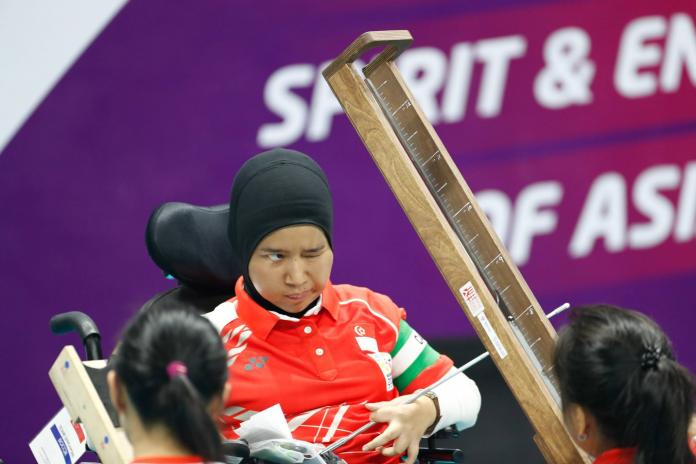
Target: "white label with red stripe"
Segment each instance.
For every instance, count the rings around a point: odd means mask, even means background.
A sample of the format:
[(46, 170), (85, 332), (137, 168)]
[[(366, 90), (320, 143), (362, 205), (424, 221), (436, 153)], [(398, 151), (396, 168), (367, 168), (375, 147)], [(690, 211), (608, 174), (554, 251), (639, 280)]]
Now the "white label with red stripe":
[(466, 305), (473, 317), (476, 317), (484, 311), (484, 306), (479, 296), (471, 282), (469, 281), (463, 286), (459, 290), (459, 291), (465, 301)]

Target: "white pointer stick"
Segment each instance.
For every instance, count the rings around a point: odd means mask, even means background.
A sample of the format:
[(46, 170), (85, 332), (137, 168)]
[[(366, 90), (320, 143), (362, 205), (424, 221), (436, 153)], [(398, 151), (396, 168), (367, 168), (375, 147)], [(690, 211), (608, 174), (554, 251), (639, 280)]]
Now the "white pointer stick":
[[(490, 353), (487, 351), (477, 356), (459, 368), (455, 371), (439, 380), (427, 388), (422, 390), (403, 404), (410, 404), (430, 391), (483, 360), (489, 357)], [(370, 421), (346, 436), (338, 440), (321, 451), (321, 454), (332, 452), (376, 424), (374, 421)], [(547, 314), (547, 318), (551, 318), (570, 308), (570, 303), (565, 303)]]

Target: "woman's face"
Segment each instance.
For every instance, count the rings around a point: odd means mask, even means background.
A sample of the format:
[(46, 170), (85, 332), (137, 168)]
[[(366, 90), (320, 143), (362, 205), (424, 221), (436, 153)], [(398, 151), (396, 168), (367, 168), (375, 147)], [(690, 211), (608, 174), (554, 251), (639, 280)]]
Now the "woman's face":
[(319, 296), (328, 281), (333, 261), (333, 254), (325, 235), (320, 228), (310, 225), (297, 225), (279, 229), (266, 236), (255, 249), (249, 263), (249, 276), (255, 287), (262, 297), (287, 312), (292, 313), (300, 312)]

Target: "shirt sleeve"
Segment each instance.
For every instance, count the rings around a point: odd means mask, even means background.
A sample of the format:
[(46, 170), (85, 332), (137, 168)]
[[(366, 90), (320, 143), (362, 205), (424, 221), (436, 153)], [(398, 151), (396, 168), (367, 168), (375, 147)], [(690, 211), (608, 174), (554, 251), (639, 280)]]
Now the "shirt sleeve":
[[(454, 424), (459, 431), (473, 426), (476, 422), (481, 404), (481, 396), (478, 387), (474, 381), (462, 373), (458, 373), (451, 379), (435, 388), (433, 391), (437, 395), (440, 407), (441, 418), (432, 433)], [(446, 376), (456, 372), (456, 368), (452, 367)]]
[[(409, 394), (428, 387), (442, 378), (456, 371), (450, 358), (439, 353), (434, 349), (413, 329), (405, 321), (401, 320), (396, 344), (391, 353), (392, 359), (392, 373), (396, 387), (403, 394)], [(473, 426), (476, 422), (481, 403), (480, 393), (475, 382), (462, 373), (459, 373), (433, 390), (438, 397), (441, 417), (433, 432), (454, 424), (459, 430)]]
[(440, 354), (429, 345), (403, 318), (399, 323), (398, 335), (396, 343), (390, 354), (392, 358), (392, 374), (397, 389), (402, 393), (409, 393), (426, 387), (443, 377), (453, 364), (449, 358)]

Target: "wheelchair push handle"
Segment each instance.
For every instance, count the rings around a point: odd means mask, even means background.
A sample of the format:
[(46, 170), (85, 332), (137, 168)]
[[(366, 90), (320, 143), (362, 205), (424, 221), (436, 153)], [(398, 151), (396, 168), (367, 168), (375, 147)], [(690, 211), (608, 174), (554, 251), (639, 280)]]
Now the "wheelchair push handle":
[(87, 360), (93, 360), (102, 359), (101, 336), (99, 331), (94, 321), (86, 314), (80, 311), (70, 311), (53, 316), (50, 320), (51, 331), (56, 334), (63, 334), (76, 331), (81, 338), (85, 348)]

